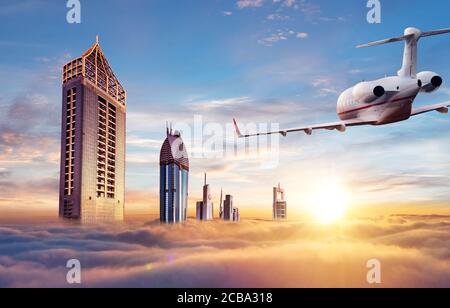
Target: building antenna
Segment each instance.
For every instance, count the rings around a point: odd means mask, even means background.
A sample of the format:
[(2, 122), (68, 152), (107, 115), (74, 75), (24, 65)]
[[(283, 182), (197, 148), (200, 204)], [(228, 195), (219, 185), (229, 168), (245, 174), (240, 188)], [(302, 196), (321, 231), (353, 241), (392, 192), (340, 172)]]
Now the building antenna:
[(96, 38), (96, 44), (99, 44), (99, 36), (97, 33)]
[(207, 184), (207, 174), (205, 171), (205, 175), (204, 179), (205, 187)]

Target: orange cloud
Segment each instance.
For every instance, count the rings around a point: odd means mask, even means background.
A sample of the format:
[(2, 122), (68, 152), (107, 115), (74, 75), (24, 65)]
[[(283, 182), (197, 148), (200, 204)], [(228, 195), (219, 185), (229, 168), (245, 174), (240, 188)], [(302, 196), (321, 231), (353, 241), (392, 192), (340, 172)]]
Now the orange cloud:
[(237, 224), (229, 223), (198, 223), (190, 221), (183, 225), (162, 226), (155, 220), (142, 226), (136, 223), (119, 226), (81, 228), (75, 225), (57, 224), (39, 227), (8, 226), (0, 228), (0, 286), (6, 287), (25, 286), (66, 286), (64, 264), (69, 259), (75, 258), (81, 261), (83, 268), (83, 287), (317, 287), (372, 287), (366, 280), (368, 270), (366, 266), (368, 259), (378, 259), (382, 266), (382, 287), (450, 287), (450, 235), (450, 216), (421, 216), (399, 215), (361, 219), (350, 219), (334, 225), (317, 225), (306, 222), (292, 222), (280, 223), (252, 220)]

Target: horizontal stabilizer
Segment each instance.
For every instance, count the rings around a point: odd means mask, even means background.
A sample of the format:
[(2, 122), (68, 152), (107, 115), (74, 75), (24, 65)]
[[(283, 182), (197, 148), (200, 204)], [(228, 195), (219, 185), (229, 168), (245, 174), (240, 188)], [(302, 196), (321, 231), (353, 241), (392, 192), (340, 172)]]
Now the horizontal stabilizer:
[(358, 45), (357, 48), (363, 48), (381, 45), (395, 42), (406, 41), (415, 37), (416, 37), (417, 40), (422, 37), (426, 37), (450, 33), (450, 28), (430, 31), (426, 32), (421, 32), (420, 30), (412, 28), (408, 28), (410, 29), (406, 29), (405, 34), (404, 36), (396, 37), (391, 38), (373, 42), (366, 44)]
[(364, 48), (381, 45), (390, 43), (403, 41), (408, 39), (409, 38), (414, 36), (414, 34), (409, 34), (411, 35), (400, 36), (402, 37), (396, 37), (378, 41), (373, 42), (366, 44), (358, 45), (357, 48)]
[(398, 76), (405, 77), (411, 77), (415, 78), (417, 74), (417, 54), (418, 42), (422, 37), (426, 37), (443, 34), (450, 33), (450, 28), (423, 32), (419, 29), (410, 27), (410, 28), (405, 29), (403, 36), (395, 37), (378, 41), (373, 42), (366, 44), (358, 45), (357, 48), (362, 48), (376, 46), (395, 42), (399, 42), (404, 41), (405, 43), (403, 59), (402, 67), (398, 72)]
[(421, 37), (425, 37), (437, 35), (443, 34), (450, 33), (450, 28), (446, 28), (448, 29), (434, 30), (436, 31), (423, 32), (421, 36)]

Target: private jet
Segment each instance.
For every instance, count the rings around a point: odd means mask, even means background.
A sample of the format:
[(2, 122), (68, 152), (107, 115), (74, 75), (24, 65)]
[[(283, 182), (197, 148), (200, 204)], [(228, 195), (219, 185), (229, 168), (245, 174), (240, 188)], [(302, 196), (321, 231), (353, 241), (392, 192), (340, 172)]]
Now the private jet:
[(414, 116), (434, 111), (445, 114), (449, 113), (450, 102), (438, 104), (417, 108), (413, 108), (413, 104), (419, 93), (431, 93), (438, 90), (443, 83), (443, 78), (438, 74), (431, 71), (417, 72), (417, 53), (418, 43), (421, 38), (448, 33), (450, 33), (450, 28), (446, 29), (424, 32), (414, 28), (406, 28), (403, 36), (391, 38), (357, 46), (357, 48), (363, 48), (403, 41), (405, 43), (402, 67), (395, 76), (386, 77), (378, 80), (361, 82), (343, 92), (340, 96), (337, 103), (337, 111), (340, 121), (264, 133), (242, 134), (235, 118), (233, 120), (236, 131), (240, 138), (246, 138), (256, 136), (279, 134), (285, 137), (290, 133), (297, 132), (303, 132), (310, 136), (316, 130), (336, 130), (344, 133), (348, 127), (366, 125), (372, 125), (376, 126), (389, 124), (407, 120)]

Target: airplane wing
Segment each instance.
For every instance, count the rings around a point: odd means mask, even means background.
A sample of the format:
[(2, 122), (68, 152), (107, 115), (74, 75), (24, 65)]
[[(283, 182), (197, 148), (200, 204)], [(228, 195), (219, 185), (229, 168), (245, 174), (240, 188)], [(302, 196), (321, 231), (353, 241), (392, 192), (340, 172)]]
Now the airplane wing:
[(318, 130), (336, 130), (341, 132), (345, 132), (347, 127), (353, 126), (366, 125), (375, 123), (375, 121), (362, 120), (358, 119), (337, 122), (327, 123), (309, 126), (289, 129), (277, 131), (261, 133), (247, 134), (242, 134), (240, 130), (236, 120), (234, 118), (233, 120), (237, 135), (240, 138), (246, 138), (250, 137), (280, 134), (285, 137), (290, 133), (297, 132), (303, 132), (308, 135), (312, 135), (313, 131)]
[(444, 103), (426, 106), (417, 108), (413, 110), (411, 116), (414, 116), (429, 112), (436, 111), (445, 114), (449, 113), (450, 102), (446, 102), (448, 103)]

